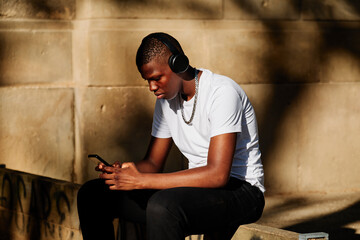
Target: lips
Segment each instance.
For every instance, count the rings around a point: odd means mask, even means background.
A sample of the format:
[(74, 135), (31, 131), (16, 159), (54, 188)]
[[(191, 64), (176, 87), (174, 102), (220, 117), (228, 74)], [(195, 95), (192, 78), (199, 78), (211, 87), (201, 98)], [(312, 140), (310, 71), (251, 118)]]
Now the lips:
[(164, 98), (164, 94), (155, 94), (155, 95), (157, 98), (158, 99)]

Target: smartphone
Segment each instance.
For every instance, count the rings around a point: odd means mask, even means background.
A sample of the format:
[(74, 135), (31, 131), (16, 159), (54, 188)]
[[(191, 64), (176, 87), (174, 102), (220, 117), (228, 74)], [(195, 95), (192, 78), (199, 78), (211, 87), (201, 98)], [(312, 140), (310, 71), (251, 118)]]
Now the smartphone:
[(95, 154), (90, 154), (89, 153), (88, 158), (96, 158), (107, 166), (111, 166), (111, 164), (110, 164), (100, 157), (99, 155)]

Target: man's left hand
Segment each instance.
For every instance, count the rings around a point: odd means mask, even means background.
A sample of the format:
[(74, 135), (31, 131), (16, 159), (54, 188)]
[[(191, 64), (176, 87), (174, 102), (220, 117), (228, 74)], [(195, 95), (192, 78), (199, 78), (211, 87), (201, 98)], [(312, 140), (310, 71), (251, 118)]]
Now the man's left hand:
[(105, 167), (106, 173), (103, 173), (98, 176), (102, 179), (105, 179), (105, 184), (109, 185), (109, 189), (112, 190), (127, 190), (140, 189), (141, 187), (140, 182), (141, 174), (137, 169), (134, 163), (130, 162), (126, 162), (121, 165), (122, 166)]

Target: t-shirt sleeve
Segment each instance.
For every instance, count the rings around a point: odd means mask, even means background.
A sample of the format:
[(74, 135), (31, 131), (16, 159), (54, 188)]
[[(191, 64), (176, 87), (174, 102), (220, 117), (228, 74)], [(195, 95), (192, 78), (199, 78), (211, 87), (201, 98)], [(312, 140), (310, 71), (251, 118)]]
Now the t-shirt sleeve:
[(242, 100), (239, 94), (235, 89), (230, 86), (222, 86), (217, 89), (214, 93), (210, 110), (209, 119), (211, 127), (211, 137), (222, 134), (236, 132), (242, 132), (241, 124), (243, 113)]
[(152, 130), (151, 135), (158, 138), (167, 138), (171, 137), (170, 129), (169, 128), (164, 117), (164, 115), (162, 109), (162, 105), (160, 101), (161, 100), (157, 100), (155, 106), (155, 108), (153, 116)]

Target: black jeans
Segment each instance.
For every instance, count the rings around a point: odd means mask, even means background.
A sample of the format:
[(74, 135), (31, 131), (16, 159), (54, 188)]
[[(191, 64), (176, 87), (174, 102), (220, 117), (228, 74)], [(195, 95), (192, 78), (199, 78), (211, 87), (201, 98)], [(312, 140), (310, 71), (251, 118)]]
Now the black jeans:
[(260, 218), (264, 207), (264, 197), (262, 192), (257, 188), (244, 181), (231, 177), (228, 183), (224, 188), (215, 189), (184, 187), (161, 190), (147, 190), (117, 191), (109, 190), (102, 179), (92, 180), (84, 184), (78, 192), (78, 212), (84, 240), (111, 240), (115, 240), (114, 229), (112, 223), (114, 218), (119, 218), (123, 220), (146, 224), (146, 232), (147, 240), (170, 240), (184, 239), (187, 235), (196, 234), (215, 234), (221, 236), (221, 239), (230, 239), (240, 225), (255, 222)]

